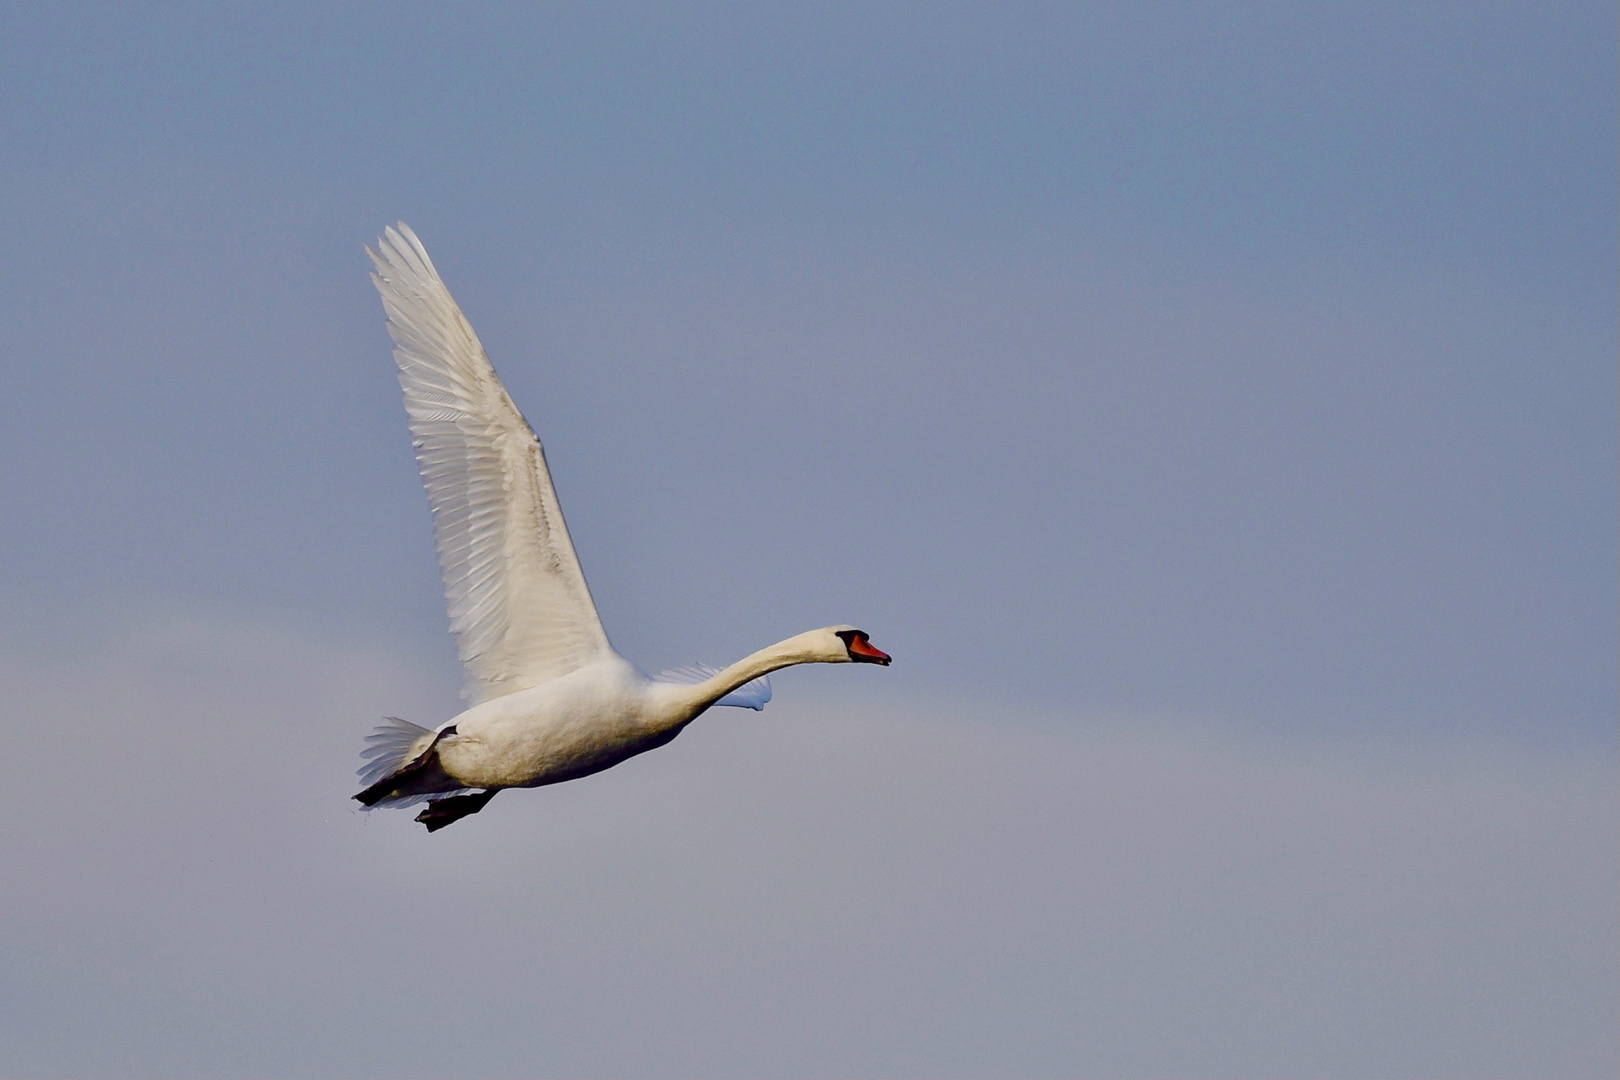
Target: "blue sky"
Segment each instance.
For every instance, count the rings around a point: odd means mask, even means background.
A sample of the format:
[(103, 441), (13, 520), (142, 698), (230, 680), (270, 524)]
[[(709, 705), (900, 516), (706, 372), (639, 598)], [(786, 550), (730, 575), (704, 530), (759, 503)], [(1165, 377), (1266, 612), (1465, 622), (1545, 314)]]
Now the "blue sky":
[[(612, 938), (591, 882), (646, 875), (720, 941), (719, 909), (783, 946), (777, 964), (746, 952), (712, 979), (649, 915), (605, 972), (580, 945), (562, 984), (503, 967), (512, 1000), (590, 998), (648, 1031), (636, 1054), (558, 1032), (533, 1045), (482, 1007), (411, 1061), (500, 1073), (1272, 1074), (1613, 1073), (1616, 1043), (1617, 563), (1617, 19), (1611, 5), (1212, 5), (164, 6), (11, 5), (0, 16), (0, 357), (15, 404), (0, 432), (0, 622), (7, 738), (40, 756), (19, 762), (0, 854), (31, 871), (9, 901), (19, 959), (1, 992), (35, 1019), (1, 1031), (16, 1074), (401, 1073), (399, 1021), (354, 999), (317, 998), (352, 1041), (295, 1051), (242, 1025), (306, 1029), (294, 988), (312, 980), (380, 989), (398, 976), (339, 946), (260, 986), (249, 973), (275, 940), (371, 940), (320, 907), (285, 925), (262, 912), (254, 852), (340, 906), (430, 858), (488, 886), (473, 952), (509, 948), (519, 897), (549, 881), (494, 870), (555, 838), (554, 808), (589, 819), (568, 915)], [(444, 719), (458, 682), (380, 310), (359, 247), (401, 218), (418, 230), (545, 445), (608, 633), (643, 668), (727, 660), (806, 627), (851, 620), (898, 658), (893, 670), (784, 672), (766, 731), (687, 748), (434, 836), (344, 810), (350, 751), (378, 714)], [(1178, 878), (1175, 829), (1151, 829), (1117, 893), (1084, 868), (1113, 865), (1064, 823), (1097, 807), (1019, 790), (1016, 767), (990, 772), (980, 793), (1039, 858), (1012, 868), (989, 846), (953, 847), (952, 783), (989, 754), (1069, 763), (1040, 782), (1076, 792), (1116, 765), (1146, 792), (1193, 791), (1210, 852), (1248, 836), (1234, 866), (1304, 848), (1361, 852), (1358, 876), (1304, 859), (1319, 896), (1364, 896), (1365, 942), (1282, 879)], [(719, 883), (750, 880), (739, 854), (797, 842), (825, 855), (815, 898), (783, 914), (798, 871), (759, 854), (768, 882), (727, 904), (627, 835), (651, 791), (682, 807), (751, 764), (774, 775), (801, 750), (842, 775), (835, 800), (872, 808), (870, 850), (932, 851), (908, 872), (837, 854), (851, 824), (830, 811), (811, 840), (792, 831), (820, 789), (783, 780), (756, 805), (691, 811), (759, 822), (687, 854)], [(897, 930), (881, 913), (975, 872), (1006, 880), (1000, 899), (936, 907), (938, 977), (866, 949), (856, 967), (911, 1011), (889, 1034), (839, 1010), (839, 974), (814, 960), (841, 896), (866, 896), (847, 941)], [(172, 885), (232, 866), (194, 946), (82, 961), (69, 944), (112, 917), (74, 903), (73, 859), (110, 858), (107, 822), (136, 850), (190, 838), (157, 869), (127, 869), (135, 938), (179, 942)], [(1267, 1057), (1215, 991), (1191, 993), (1170, 1028), (1144, 1002), (1241, 972), (1254, 1002), (1320, 1000), (1341, 1041), (1291, 1011)], [(1462, 977), (1463, 944), (1413, 969), (1430, 902), (1485, 891), (1505, 906), (1478, 915), (1504, 974)], [(1148, 950), (1040, 952), (1039, 940), (1082, 941), (1093, 901)], [(1300, 950), (1242, 960), (1254, 909), (1298, 930)], [(683, 1000), (709, 986), (715, 1009), (677, 1022), (639, 994), (649, 979)], [(68, 825), (40, 809), (79, 774), (100, 778)], [(1229, 896), (1197, 948), (1175, 935), (1202, 895)], [(227, 792), (252, 761), (280, 786), (246, 810)], [(1365, 954), (1345, 998), (1297, 988)], [(119, 1050), (141, 1026), (225, 1034)], [(976, 997), (997, 981), (1039, 988), (1042, 1009)], [(1424, 836), (1476, 869), (1430, 881)], [(1128, 969), (1147, 981), (1107, 1007), (1087, 991)], [(1267, 818), (1242, 809), (1257, 785), (1295, 794)], [(220, 835), (190, 819), (180, 794), (199, 784)], [(1405, 1020), (1378, 1011), (1421, 985), (1439, 988)], [(120, 766), (136, 731), (162, 781)], [(1577, 940), (1609, 965), (1559, 979)], [(162, 972), (162, 993), (108, 992), (141, 971)], [(975, 926), (1002, 944), (992, 959), (961, 951)], [(920, 779), (896, 730), (931, 747)], [(457, 898), (426, 896), (423, 910), (454, 920)], [(1539, 875), (1559, 916), (1521, 892)], [(752, 1014), (768, 985), (780, 1014)]]

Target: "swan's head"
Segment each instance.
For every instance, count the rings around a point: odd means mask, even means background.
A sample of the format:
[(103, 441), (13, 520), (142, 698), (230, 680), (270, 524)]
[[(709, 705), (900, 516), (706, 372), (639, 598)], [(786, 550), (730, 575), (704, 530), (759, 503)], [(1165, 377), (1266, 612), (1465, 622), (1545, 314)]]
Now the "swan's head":
[(828, 627), (823, 633), (829, 635), (832, 641), (827, 642), (828, 662), (851, 662), (870, 663), (888, 666), (892, 657), (871, 645), (868, 634), (851, 626)]

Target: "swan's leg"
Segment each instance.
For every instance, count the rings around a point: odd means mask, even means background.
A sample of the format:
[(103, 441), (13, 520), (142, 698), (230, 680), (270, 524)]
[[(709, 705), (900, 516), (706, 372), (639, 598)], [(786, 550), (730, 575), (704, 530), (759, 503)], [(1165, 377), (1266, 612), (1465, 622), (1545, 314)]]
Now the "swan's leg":
[(499, 789), (490, 789), (479, 792), (430, 801), (414, 820), (424, 824), (429, 832), (436, 831), (461, 818), (478, 812), (492, 799)]

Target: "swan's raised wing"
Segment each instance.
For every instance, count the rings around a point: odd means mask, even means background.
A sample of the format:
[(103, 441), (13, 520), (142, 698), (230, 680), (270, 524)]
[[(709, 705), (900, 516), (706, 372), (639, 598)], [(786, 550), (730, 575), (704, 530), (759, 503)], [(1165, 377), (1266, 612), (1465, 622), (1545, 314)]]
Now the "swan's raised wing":
[(416, 235), (404, 224), (386, 230), (372, 256), (374, 281), (385, 306), (413, 441), (434, 519), (436, 542), (452, 629), (465, 671), (464, 697), (473, 704), (539, 684), (572, 671), (610, 650), (564, 522), (540, 443), (498, 379), (476, 335), (447, 290)]

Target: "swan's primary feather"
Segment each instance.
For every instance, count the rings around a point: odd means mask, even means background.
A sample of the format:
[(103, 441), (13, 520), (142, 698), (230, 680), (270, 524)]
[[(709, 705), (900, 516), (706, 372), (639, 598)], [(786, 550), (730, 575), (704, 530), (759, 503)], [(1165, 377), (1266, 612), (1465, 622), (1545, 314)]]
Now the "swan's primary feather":
[[(761, 711), (772, 698), (772, 691), (768, 674), (748, 682), (715, 701), (713, 705), (741, 707)], [(666, 670), (658, 676), (659, 681), (686, 684), (695, 684), (703, 682), (719, 674), (719, 670), (703, 664), (696, 663)]]
[(502, 386), (472, 328), (448, 292), (414, 233), (402, 223), (386, 230), (372, 256), (373, 279), (385, 305), (417, 458), (429, 498), (452, 630), (465, 672), (464, 696), (472, 705), (543, 683), (577, 669), (610, 650), (564, 521), (539, 441)]

